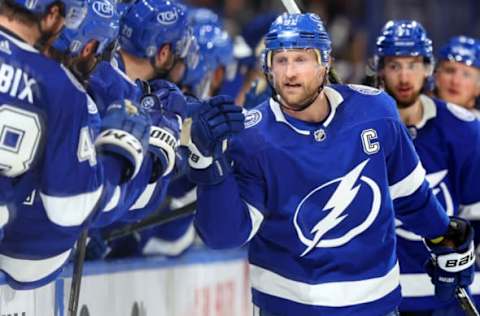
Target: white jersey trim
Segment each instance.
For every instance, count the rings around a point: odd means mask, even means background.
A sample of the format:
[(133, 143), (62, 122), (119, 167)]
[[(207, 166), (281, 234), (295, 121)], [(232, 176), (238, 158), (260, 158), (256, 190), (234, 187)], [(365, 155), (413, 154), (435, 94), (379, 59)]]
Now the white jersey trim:
[(0, 269), (6, 273), (15, 280), (19, 282), (34, 282), (46, 277), (57, 270), (65, 264), (71, 253), (71, 249), (70, 249), (56, 256), (44, 259), (36, 260), (19, 259), (0, 254)]
[(121, 194), (121, 190), (119, 186), (116, 186), (114, 192), (114, 193), (110, 200), (107, 204), (103, 210), (103, 212), (108, 212), (112, 210), (116, 207), (118, 206), (120, 199)]
[(397, 262), (394, 267), (385, 275), (379, 277), (357, 281), (330, 282), (321, 284), (310, 284), (292, 280), (260, 267), (250, 264), (251, 281), (252, 287), (257, 290), (266, 294), (303, 304), (330, 307), (343, 307), (371, 302), (380, 299), (395, 290), (399, 285), (399, 267)]
[(0, 205), (0, 229), (4, 227), (3, 226), (7, 224), (9, 220), (9, 211), (7, 206), (2, 205), (1, 207)]
[(21, 49), (34, 53), (36, 53), (40, 54), (40, 52), (32, 46), (31, 45), (16, 38), (2, 31), (0, 31), (0, 34), (5, 37), (14, 44)]
[(464, 218), (470, 220), (480, 220), (480, 201), (476, 203), (465, 205), (460, 205), (460, 215)]
[(145, 189), (137, 199), (133, 205), (133, 206), (128, 210), (133, 211), (144, 208), (147, 205), (151, 198), (156, 187), (157, 183), (157, 182), (151, 184), (147, 185)]
[(179, 255), (189, 247), (194, 242), (195, 236), (195, 230), (193, 224), (190, 224), (186, 232), (179, 238), (177, 240), (169, 241), (154, 237), (149, 239), (145, 245), (142, 251), (143, 255), (158, 255), (158, 254), (170, 256), (175, 256)]
[(422, 184), (425, 180), (426, 172), (420, 162), (419, 162), (415, 168), (410, 174), (400, 181), (394, 184), (389, 187), (390, 195), (392, 200), (399, 198), (406, 197), (414, 193)]
[[(330, 106), (331, 110), (329, 115), (323, 124), (324, 127), (326, 127), (330, 124), (334, 117), (336, 112), (336, 108), (344, 101), (343, 96), (339, 92), (334, 89), (330, 87), (324, 87), (324, 92), (329, 101)], [(311, 132), (307, 130), (303, 130), (296, 127), (288, 121), (282, 111), (279, 103), (272, 98), (270, 98), (269, 103), (270, 108), (273, 113), (276, 120), (278, 122), (284, 123), (292, 129), (299, 134), (307, 136), (311, 134)]]
[(431, 98), (427, 96), (422, 94), (421, 96), (420, 94), (420, 99), (423, 109), (423, 115), (420, 122), (419, 122), (414, 126), (418, 129), (420, 129), (424, 127), (428, 120), (435, 118), (437, 114), (437, 110), (436, 106), (434, 102)]
[(95, 191), (74, 196), (60, 197), (50, 196), (41, 192), (40, 193), (41, 199), (48, 217), (54, 224), (65, 227), (76, 226), (81, 225), (91, 213), (94, 209), (103, 191), (103, 186), (101, 186)]
[(256, 208), (250, 204), (244, 201), (248, 208), (249, 213), (251, 221), (252, 228), (248, 238), (246, 242), (250, 241), (255, 235), (258, 231), (264, 219), (264, 217), (262, 213)]
[[(402, 295), (404, 297), (408, 297), (412, 298), (417, 297), (426, 297), (435, 295), (435, 289), (428, 274), (424, 273), (413, 273), (411, 274), (401, 274), (400, 279)], [(480, 294), (480, 272), (475, 272), (474, 281), (469, 287), (471, 293), (476, 295)]]
[(195, 187), (189, 191), (182, 196), (178, 198), (172, 198), (170, 204), (170, 209), (173, 210), (178, 209), (192, 203), (196, 201), (197, 197), (197, 188)]

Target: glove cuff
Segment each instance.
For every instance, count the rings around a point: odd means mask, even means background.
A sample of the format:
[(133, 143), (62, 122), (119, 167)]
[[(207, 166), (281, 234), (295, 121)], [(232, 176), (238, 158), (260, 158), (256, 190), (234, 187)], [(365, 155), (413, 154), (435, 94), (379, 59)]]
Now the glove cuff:
[[(173, 133), (172, 133), (166, 129), (154, 126), (151, 126), (149, 144), (155, 146), (153, 147), (162, 149), (166, 156), (167, 165), (164, 172), (163, 172), (162, 176), (168, 175), (173, 169), (175, 164), (175, 158), (176, 160), (175, 152), (177, 145), (177, 140)], [(152, 151), (154, 154), (156, 152)]]
[(132, 172), (129, 173), (129, 178), (132, 179), (138, 174), (145, 155), (143, 146), (137, 138), (131, 134), (123, 130), (117, 129), (107, 129), (98, 135), (95, 141), (95, 147), (100, 149), (102, 151), (112, 152), (121, 156), (127, 159), (131, 165)]
[(433, 253), (432, 256), (436, 257), (436, 261), (440, 269), (449, 272), (454, 273), (462, 271), (471, 266), (475, 263), (475, 258), (474, 245), (472, 240), (469, 247), (465, 252), (461, 253), (453, 253), (436, 256)]
[(192, 142), (189, 146), (191, 152), (189, 158), (189, 167), (188, 176), (191, 181), (197, 184), (211, 185), (216, 184), (223, 182), (226, 177), (231, 173), (231, 167), (227, 160), (226, 156), (224, 154), (220, 154), (217, 158), (203, 156), (197, 148)]

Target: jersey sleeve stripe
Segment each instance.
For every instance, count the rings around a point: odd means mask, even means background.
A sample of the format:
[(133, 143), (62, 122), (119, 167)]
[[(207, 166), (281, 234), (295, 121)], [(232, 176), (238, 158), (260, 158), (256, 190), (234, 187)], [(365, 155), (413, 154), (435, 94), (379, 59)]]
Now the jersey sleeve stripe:
[(390, 186), (389, 189), (392, 200), (399, 198), (406, 197), (414, 193), (422, 184), (425, 180), (426, 171), (423, 167), (420, 162), (419, 162), (413, 171), (407, 176), (398, 182)]
[(380, 299), (396, 289), (399, 285), (399, 267), (397, 262), (387, 274), (379, 277), (355, 281), (348, 281), (332, 282), (317, 284), (312, 284), (295, 281), (255, 265), (250, 265), (251, 281), (253, 288), (261, 292), (288, 300), (303, 304), (331, 307), (342, 307), (349, 306), (371, 302)]
[(34, 282), (46, 277), (60, 268), (68, 259), (72, 250), (70, 249), (56, 256), (38, 260), (33, 260), (14, 258), (0, 253), (0, 269), (18, 282)]
[(146, 243), (142, 252), (145, 255), (155, 255), (159, 254), (171, 256), (178, 256), (184, 251), (193, 243), (195, 236), (195, 230), (192, 222), (189, 227), (185, 234), (182, 235), (179, 239), (171, 241), (166, 240), (155, 237), (149, 239), (147, 243)]
[(137, 199), (133, 205), (133, 206), (128, 210), (133, 211), (144, 208), (148, 203), (150, 200), (155, 190), (157, 183), (156, 181), (155, 183), (149, 184)]
[(52, 222), (60, 226), (68, 227), (81, 225), (91, 213), (94, 209), (103, 191), (103, 186), (100, 186), (96, 191), (80, 194), (73, 196), (59, 197), (51, 196), (43, 193), (39, 193), (48, 217)]
[(121, 188), (118, 186), (116, 186), (114, 192), (114, 193), (110, 200), (105, 207), (104, 206), (103, 212), (108, 212), (112, 210), (116, 207), (118, 206), (120, 200), (121, 192)]
[(251, 231), (248, 238), (246, 242), (250, 241), (255, 235), (259, 229), (264, 219), (264, 217), (262, 213), (256, 208), (250, 204), (244, 201), (248, 208), (248, 209), (250, 216), (252, 226)]
[(480, 220), (480, 201), (476, 203), (465, 205), (460, 205), (461, 215), (464, 218), (470, 220)]

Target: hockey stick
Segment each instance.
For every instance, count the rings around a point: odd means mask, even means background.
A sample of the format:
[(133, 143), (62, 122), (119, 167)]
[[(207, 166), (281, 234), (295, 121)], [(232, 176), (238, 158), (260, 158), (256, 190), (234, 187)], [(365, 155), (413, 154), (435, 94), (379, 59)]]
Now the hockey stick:
[(191, 215), (195, 212), (196, 206), (196, 202), (193, 202), (184, 206), (169, 212), (164, 212), (151, 216), (133, 224), (129, 224), (119, 228), (111, 230), (107, 232), (103, 235), (104, 240), (108, 242), (152, 227), (162, 225), (181, 218)]
[(84, 261), (85, 258), (86, 244), (88, 233), (88, 229), (85, 228), (82, 233), (78, 240), (76, 250), (71, 284), (70, 291), (68, 309), (68, 316), (76, 316), (77, 314), (80, 291)]
[(461, 287), (460, 287), (456, 289), (456, 291), (455, 295), (461, 307), (464, 311), (466, 315), (467, 316), (480, 316), (480, 314), (476, 308), (474, 303), (472, 301), (465, 288)]

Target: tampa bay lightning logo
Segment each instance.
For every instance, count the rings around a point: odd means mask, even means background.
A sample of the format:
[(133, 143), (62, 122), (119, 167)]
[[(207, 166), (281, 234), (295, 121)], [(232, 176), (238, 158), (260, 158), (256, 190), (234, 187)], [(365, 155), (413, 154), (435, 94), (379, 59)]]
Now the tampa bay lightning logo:
[(114, 12), (114, 8), (112, 4), (107, 1), (95, 1), (92, 7), (94, 12), (101, 17), (105, 18), (109, 18), (113, 17)]
[[(344, 176), (330, 181), (319, 186), (306, 195), (299, 204), (295, 212), (294, 219), (294, 225), (298, 236), (301, 242), (307, 247), (301, 256), (304, 256), (315, 248), (328, 248), (342, 246), (366, 230), (373, 222), (379, 213), (381, 202), (381, 193), (379, 187), (375, 181), (361, 173), (370, 160), (368, 159), (359, 164)], [(365, 205), (359, 203), (360, 199), (360, 194), (363, 199), (368, 199), (371, 203), (370, 209), (365, 209)], [(332, 230), (344, 220), (346, 225), (336, 231)], [(349, 221), (345, 221), (348, 217), (350, 212), (357, 212)], [(312, 229), (306, 227), (305, 223), (311, 223), (316, 222)], [(359, 213), (367, 214), (364, 219), (359, 219)], [(330, 196), (327, 201), (326, 196)], [(323, 204), (323, 209), (319, 209)]]

